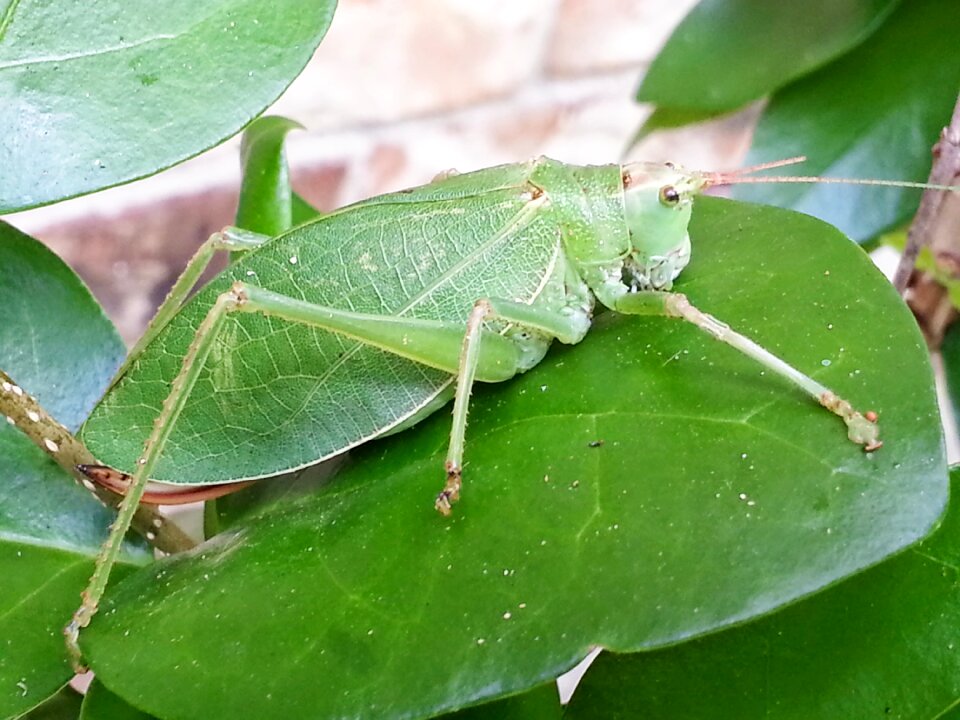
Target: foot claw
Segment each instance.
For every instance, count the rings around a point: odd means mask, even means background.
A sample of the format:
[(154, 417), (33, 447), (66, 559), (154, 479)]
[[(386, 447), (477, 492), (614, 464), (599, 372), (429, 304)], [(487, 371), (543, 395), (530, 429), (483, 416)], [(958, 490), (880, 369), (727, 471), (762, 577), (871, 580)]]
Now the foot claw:
[(879, 438), (879, 429), (875, 419), (875, 415), (873, 413), (874, 419), (856, 412), (848, 417), (843, 417), (848, 427), (848, 436), (851, 441), (864, 446), (864, 451), (869, 452), (875, 451), (881, 447), (883, 443)]
[(435, 503), (435, 509), (445, 516), (450, 516), (452, 509), (452, 502), (450, 496), (444, 491), (437, 496)]
[(93, 615), (96, 611), (96, 606), (87, 605), (86, 591), (83, 592), (84, 603), (74, 613), (70, 621), (63, 629), (63, 634), (65, 638), (67, 651), (72, 668), (76, 674), (84, 674), (89, 668), (84, 664), (79, 644), (79, 637), (81, 630), (89, 625)]
[(66, 646), (72, 670), (77, 674), (83, 674), (87, 672), (89, 668), (83, 663), (82, 654), (78, 645), (79, 633), (82, 626), (75, 616), (64, 628), (63, 633), (66, 639)]
[(448, 462), (446, 469), (447, 478), (445, 486), (443, 490), (437, 497), (435, 503), (435, 507), (439, 512), (445, 516), (450, 516), (452, 509), (452, 505), (459, 500), (462, 483), (462, 472), (460, 468)]
[(825, 407), (840, 417), (848, 427), (848, 438), (853, 442), (864, 446), (864, 452), (872, 452), (882, 447), (883, 443), (879, 438), (878, 415), (873, 410), (862, 414), (858, 412), (846, 401), (831, 393), (824, 393), (820, 398), (820, 403)]

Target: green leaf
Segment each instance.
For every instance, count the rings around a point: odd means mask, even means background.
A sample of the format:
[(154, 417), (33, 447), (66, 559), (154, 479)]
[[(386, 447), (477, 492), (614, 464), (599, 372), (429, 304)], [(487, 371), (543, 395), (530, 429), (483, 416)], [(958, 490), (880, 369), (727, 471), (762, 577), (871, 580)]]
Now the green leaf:
[(125, 349), (116, 331), (86, 287), (67, 265), (41, 243), (0, 220), (0, 304), (4, 320), (0, 325), (0, 366), (27, 390), (62, 423), (73, 431), (78, 427), (102, 393), (104, 387), (124, 357)]
[(78, 720), (151, 720), (153, 716), (142, 712), (131, 706), (114, 694), (95, 678), (89, 687), (84, 698), (82, 709)]
[[(625, 655), (603, 653), (585, 674), (564, 716), (572, 720), (583, 718), (669, 717), (675, 719), (788, 718), (865, 720), (869, 718), (941, 718), (944, 710), (960, 703), (960, 544), (960, 504), (954, 501), (938, 532), (918, 546), (811, 599), (758, 622), (697, 641), (653, 653)], [(951, 473), (954, 493), (960, 486), (960, 469)]]
[(551, 681), (535, 688), (530, 691), (441, 716), (443, 720), (561, 720), (562, 711), (556, 683)]
[(637, 100), (655, 103), (669, 108), (718, 112), (728, 111), (761, 97), (823, 65), (858, 45), (880, 26), (897, 4), (899, 0), (816, 0), (802, 3), (770, 2), (763, 0), (702, 0), (683, 20), (652, 64), (638, 91)]
[(301, 124), (283, 117), (271, 116), (256, 119), (244, 132), (241, 148), (241, 161), (243, 176), (236, 219), (236, 226), (268, 236), (276, 236), (292, 226), (292, 195), (287, 164), (283, 148), (285, 135), (291, 130), (301, 128)]
[(64, 686), (58, 692), (47, 699), (41, 704), (33, 709), (25, 715), (21, 716), (21, 720), (76, 720), (79, 715), (83, 696), (68, 686)]
[[(954, 0), (913, 0), (902, 4), (878, 32), (857, 49), (814, 74), (782, 90), (772, 98), (757, 127), (747, 165), (801, 154), (810, 158), (802, 168), (802, 174), (873, 179), (925, 181), (930, 169), (930, 149), (947, 123), (960, 86), (960, 57), (955, 42), (960, 33), (960, 14)], [(918, 190), (818, 184), (736, 185), (735, 197), (788, 207), (814, 215), (835, 225), (859, 242), (904, 221), (917, 210), (920, 194)]]
[[(0, 577), (4, 577), (0, 606), (0, 718), (29, 709), (66, 682), (71, 675), (60, 630), (79, 602), (79, 594), (91, 573), (92, 559), (104, 537), (111, 515), (44, 454), (14, 428), (0, 423)], [(117, 333), (78, 277), (42, 244), (0, 222), (0, 304), (4, 314), (0, 329), (0, 366), (66, 424), (74, 428), (90, 410), (122, 359), (124, 350)], [(124, 558), (124, 563), (148, 561), (148, 556), (141, 550)]]
[(292, 225), (298, 225), (319, 217), (323, 214), (298, 194), (293, 193), (292, 198)]
[(279, 501), (193, 551), (155, 564), (113, 588), (106, 606), (81, 640), (99, 679), (129, 702), (162, 717), (424, 717), (534, 687), (572, 666), (595, 645), (628, 651), (665, 646), (757, 617), (873, 564), (926, 534), (945, 507), (947, 479), (931, 375), (922, 339), (901, 300), (858, 248), (830, 228), (804, 215), (707, 198), (698, 204), (691, 232), (696, 252), (680, 287), (691, 299), (861, 405), (879, 411), (885, 447), (868, 455), (847, 441), (840, 421), (749, 360), (680, 321), (602, 315), (582, 345), (554, 349), (540, 366), (512, 382), (479, 388), (472, 406), (464, 497), (449, 520), (437, 516), (431, 505), (442, 480), (450, 417), (441, 411), (414, 430), (359, 448), (351, 465), (317, 493)]
[(303, 3), (295, 0), (183, 0), (131, 6), (123, 0), (102, 0), (89, 4), (62, 0), (55, 2), (8, 2), (0, 15), (0, 124), (5, 133), (0, 150), (0, 213), (49, 203), (143, 177), (203, 151), (237, 132), (276, 98), (305, 65), (330, 24), (336, 0)]

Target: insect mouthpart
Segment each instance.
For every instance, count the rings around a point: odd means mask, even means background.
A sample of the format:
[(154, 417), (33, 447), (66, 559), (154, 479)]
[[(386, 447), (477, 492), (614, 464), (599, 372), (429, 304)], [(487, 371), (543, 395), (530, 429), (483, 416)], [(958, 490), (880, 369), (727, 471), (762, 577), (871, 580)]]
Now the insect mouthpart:
[(622, 282), (630, 288), (631, 292), (646, 290), (668, 290), (672, 287), (672, 283), (689, 262), (691, 253), (691, 247), (688, 236), (684, 236), (679, 245), (665, 253), (661, 255), (642, 256), (635, 252), (626, 257), (623, 264), (621, 276)]

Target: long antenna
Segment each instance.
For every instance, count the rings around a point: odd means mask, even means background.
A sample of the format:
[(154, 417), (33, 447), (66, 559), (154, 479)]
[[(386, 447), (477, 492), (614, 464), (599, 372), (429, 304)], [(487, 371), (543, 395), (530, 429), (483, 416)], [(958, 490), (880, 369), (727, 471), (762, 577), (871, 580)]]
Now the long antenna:
[(863, 179), (814, 176), (786, 176), (756, 177), (751, 174), (761, 171), (796, 164), (806, 160), (806, 156), (798, 156), (790, 158), (758, 164), (730, 171), (710, 173), (704, 173), (708, 185), (712, 186), (742, 184), (801, 183), (841, 184), (926, 189), (949, 191), (960, 191), (960, 186), (943, 185), (917, 182), (875, 179)]
[(795, 157), (757, 164), (719, 173), (724, 176), (740, 176), (755, 173), (760, 171), (782, 167), (801, 163), (806, 161), (806, 156), (795, 156)]
[(811, 176), (784, 176), (762, 177), (742, 177), (725, 175), (720, 177), (720, 182), (710, 184), (781, 183), (811, 183), (863, 185), (956, 191), (960, 190), (960, 186), (941, 185), (917, 182), (871, 179), (860, 179)]

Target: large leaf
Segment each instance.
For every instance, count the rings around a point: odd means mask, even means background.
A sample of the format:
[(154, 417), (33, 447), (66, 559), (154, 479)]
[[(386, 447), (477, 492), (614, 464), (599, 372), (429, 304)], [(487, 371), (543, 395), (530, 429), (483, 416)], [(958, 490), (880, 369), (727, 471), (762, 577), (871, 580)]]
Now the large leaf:
[(350, 467), (313, 495), (283, 498), (192, 552), (155, 564), (114, 588), (107, 606), (81, 640), (100, 680), (127, 701), (160, 717), (422, 717), (541, 684), (569, 667), (596, 644), (626, 652), (664, 646), (763, 614), (883, 559), (926, 533), (943, 511), (947, 479), (930, 373), (921, 337), (896, 294), (857, 247), (817, 220), (783, 211), (708, 199), (698, 205), (692, 233), (696, 253), (681, 286), (696, 301), (865, 407), (879, 411), (886, 446), (870, 455), (847, 441), (839, 421), (757, 365), (679, 321), (602, 315), (582, 345), (557, 349), (525, 377), (476, 392), (468, 438), (466, 494), (449, 521), (436, 515), (431, 502), (440, 482), (449, 426), (448, 413), (440, 413), (416, 429), (360, 449)]
[(652, 64), (638, 91), (638, 100), (668, 108), (715, 112), (731, 110), (763, 96), (835, 58), (861, 42), (881, 24), (900, 0), (817, 0), (801, 3), (760, 0), (702, 0), (683, 20)]
[[(960, 504), (954, 499), (941, 529), (923, 544), (822, 594), (757, 623), (663, 651), (621, 656), (603, 653), (580, 683), (565, 718), (668, 718), (679, 720), (803, 718), (807, 719), (942, 718), (945, 710), (960, 704), (960, 544)], [(953, 490), (960, 486), (960, 470), (952, 471)]]
[(42, 3), (12, 1), (0, 13), (0, 127), (5, 128), (0, 148), (0, 213), (41, 205), (145, 176), (203, 151), (235, 133), (274, 100), (303, 68), (330, 24), (336, 0), (302, 3), (295, 0), (177, 0), (155, 3), (102, 0), (91, 4), (64, 0)]
[[(79, 602), (79, 594), (92, 570), (92, 558), (104, 536), (111, 515), (44, 454), (15, 429), (0, 423), (0, 575), (3, 579), (0, 612), (0, 718), (28, 710), (64, 683), (71, 675), (60, 630)], [(98, 398), (125, 352), (117, 333), (78, 278), (43, 245), (0, 222), (0, 305), (3, 309), (3, 321), (0, 325), (0, 366), (70, 427), (76, 427)], [(143, 551), (125, 558), (124, 563), (147, 561)]]
[[(960, 37), (960, 13), (954, 0), (912, 0), (901, 5), (879, 31), (856, 50), (776, 94), (759, 121), (747, 164), (798, 155), (809, 156), (802, 173), (853, 178), (880, 178), (921, 181), (927, 178), (930, 167), (930, 149), (947, 123), (960, 86), (960, 55), (955, 38)], [(773, 184), (736, 186), (736, 197), (781, 205), (821, 217), (861, 242), (909, 218), (919, 204), (919, 191), (858, 186)]]

